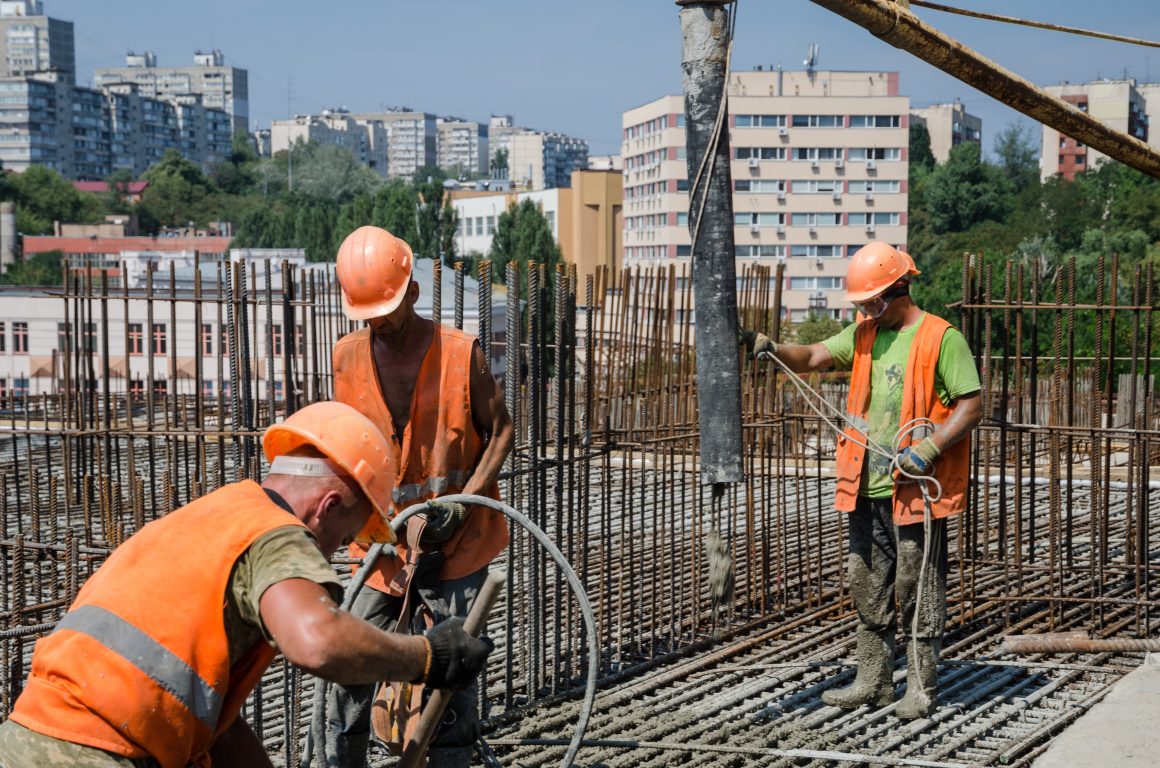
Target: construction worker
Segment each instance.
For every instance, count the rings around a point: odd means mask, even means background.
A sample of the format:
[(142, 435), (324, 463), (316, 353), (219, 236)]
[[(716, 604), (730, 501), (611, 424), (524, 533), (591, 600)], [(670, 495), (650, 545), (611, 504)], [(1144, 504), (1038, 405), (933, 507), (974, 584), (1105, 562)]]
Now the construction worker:
[(316, 676), (343, 683), (389, 679), (423, 681), (436, 687), (460, 687), (472, 681), (485, 663), (491, 644), (468, 636), (457, 622), (443, 623), (425, 637), (386, 633), (337, 608), (342, 585), (326, 559), (344, 542), (394, 539), (385, 516), (394, 481), (393, 455), (379, 430), (357, 411), (340, 403), (313, 403), (265, 431), (262, 444), (271, 469), (262, 485), (249, 480), (227, 485), (147, 525), (116, 549), (84, 586), (53, 632), (36, 643), (28, 682), (0, 732), (0, 765), (10, 768), (53, 766), (105, 767), (272, 766), (265, 750), (238, 711), (276, 654)]
[[(369, 326), (339, 339), (333, 351), (335, 398), (358, 409), (381, 428), (398, 460), (394, 503), (399, 510), (437, 496), (460, 492), (498, 498), (497, 477), (514, 441), (511, 420), (476, 339), (456, 329), (444, 327), (415, 313), (420, 286), (412, 277), (413, 255), (409, 245), (380, 227), (362, 226), (347, 237), (338, 251), (337, 268), (345, 314), (354, 321), (366, 321)], [(485, 577), (488, 563), (508, 545), (506, 518), (487, 507), (453, 512), (451, 526), (444, 525), (440, 543), (423, 536), (421, 557), (414, 547), (400, 543), (394, 556), (381, 557), (351, 611), (379, 626), (405, 627), (412, 618), (399, 613), (417, 606), (433, 617), (465, 616)], [(366, 765), (373, 686), (333, 687), (327, 703), (326, 748), (328, 766), (362, 766)], [(468, 765), (479, 730), (476, 697), (470, 690), (453, 697), (446, 722), (456, 726), (437, 731), (427, 758), (435, 768)]]
[[(837, 441), (835, 507), (848, 516), (848, 578), (859, 620), (856, 645), (857, 673), (852, 685), (822, 693), (825, 703), (849, 709), (865, 705), (883, 707), (895, 701), (892, 677), (896, 625), (895, 598), (897, 592), (903, 631), (907, 636), (907, 691), (894, 712), (902, 720), (928, 716), (935, 707), (937, 666), (946, 616), (947, 520), (965, 507), (969, 468), (969, 434), (982, 418), (981, 387), (971, 352), (963, 335), (946, 321), (920, 309), (910, 296), (910, 282), (919, 272), (910, 256), (883, 242), (871, 242), (849, 260), (846, 297), (864, 315), (862, 320), (819, 344), (777, 344), (762, 334), (750, 334), (751, 356), (763, 359), (775, 357), (796, 373), (833, 369), (852, 370), (847, 407), (848, 425)], [(935, 428), (903, 429), (914, 418), (929, 418)], [(895, 458), (891, 448), (901, 428), (900, 451)], [(939, 485), (912, 480), (932, 475)], [(928, 511), (924, 490), (934, 498)], [(888, 449), (867, 450), (867, 436), (874, 446)]]

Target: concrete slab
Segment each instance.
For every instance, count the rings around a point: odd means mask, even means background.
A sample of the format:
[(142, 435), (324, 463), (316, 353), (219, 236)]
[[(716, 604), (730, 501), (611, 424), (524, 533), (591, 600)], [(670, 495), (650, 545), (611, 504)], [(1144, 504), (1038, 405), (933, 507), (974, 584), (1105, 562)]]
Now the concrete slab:
[(1144, 664), (1122, 678), (1105, 698), (1067, 728), (1033, 764), (1033, 768), (1071, 768), (1077, 766), (1115, 766), (1119, 768), (1151, 768), (1160, 762), (1160, 654), (1149, 654)]

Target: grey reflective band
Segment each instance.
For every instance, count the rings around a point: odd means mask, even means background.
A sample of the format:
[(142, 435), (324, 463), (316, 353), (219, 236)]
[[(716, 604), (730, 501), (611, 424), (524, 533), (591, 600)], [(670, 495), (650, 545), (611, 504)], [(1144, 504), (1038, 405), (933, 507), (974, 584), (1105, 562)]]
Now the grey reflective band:
[(396, 504), (406, 502), (432, 494), (438, 495), (446, 492), (449, 487), (463, 487), (472, 475), (472, 471), (458, 471), (449, 473), (445, 478), (440, 476), (428, 478), (424, 483), (397, 486), (393, 493), (393, 499)]
[(67, 612), (54, 631), (64, 629), (90, 636), (140, 670), (160, 687), (170, 693), (202, 723), (212, 730), (216, 729), (224, 699), (185, 662), (144, 632), (110, 611), (96, 606), (86, 605)]
[(269, 474), (275, 474), (314, 477), (341, 476), (345, 474), (338, 465), (327, 459), (311, 457), (294, 457), (281, 455), (274, 458), (270, 465)]

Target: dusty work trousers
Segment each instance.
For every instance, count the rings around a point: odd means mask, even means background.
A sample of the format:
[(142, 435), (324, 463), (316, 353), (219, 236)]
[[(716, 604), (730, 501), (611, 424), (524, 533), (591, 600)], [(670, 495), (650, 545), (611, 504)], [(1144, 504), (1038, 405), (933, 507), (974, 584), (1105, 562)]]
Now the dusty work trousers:
[(925, 639), (942, 638), (946, 619), (947, 535), (945, 519), (932, 520), (929, 540), (930, 552), (921, 593), (922, 604), (917, 607), (918, 622), (914, 625), (919, 578), (924, 555), (924, 523), (894, 526), (891, 498), (873, 499), (859, 496), (855, 511), (848, 515), (848, 572), (850, 585), (861, 628), (877, 633), (889, 631), (892, 638), (896, 630), (895, 596), (901, 609), (902, 629), (905, 635)]
[[(330, 685), (326, 705), (326, 739), (325, 750), (327, 768), (366, 768), (370, 735), (370, 716), (376, 685)], [(384, 630), (393, 631), (397, 622), (402, 600), (365, 586), (356, 597), (350, 612)], [(440, 582), (440, 593), (447, 604), (452, 616), (466, 617), (487, 575), (487, 567), (463, 578)], [(473, 749), (471, 745), (463, 747), (431, 747), (428, 752), (428, 765), (434, 768), (461, 768), (469, 765)], [(474, 683), (458, 700), (465, 702), (461, 716), (473, 723), (478, 721), (477, 701), (477, 687)]]

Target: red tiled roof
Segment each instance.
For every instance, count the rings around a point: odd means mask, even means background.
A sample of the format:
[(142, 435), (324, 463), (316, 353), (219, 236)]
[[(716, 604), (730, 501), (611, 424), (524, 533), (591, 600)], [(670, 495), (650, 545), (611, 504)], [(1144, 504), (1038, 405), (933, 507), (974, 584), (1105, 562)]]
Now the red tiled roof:
[(26, 255), (58, 250), (66, 254), (118, 254), (124, 251), (160, 251), (167, 252), (196, 250), (207, 253), (226, 253), (232, 238), (226, 237), (79, 237), (26, 236), (23, 240), (23, 251)]
[[(104, 193), (108, 191), (109, 187), (108, 182), (104, 181), (74, 181), (72, 186), (79, 191), (94, 193)], [(126, 192), (131, 195), (140, 195), (150, 182), (143, 180), (132, 180), (127, 183)]]

